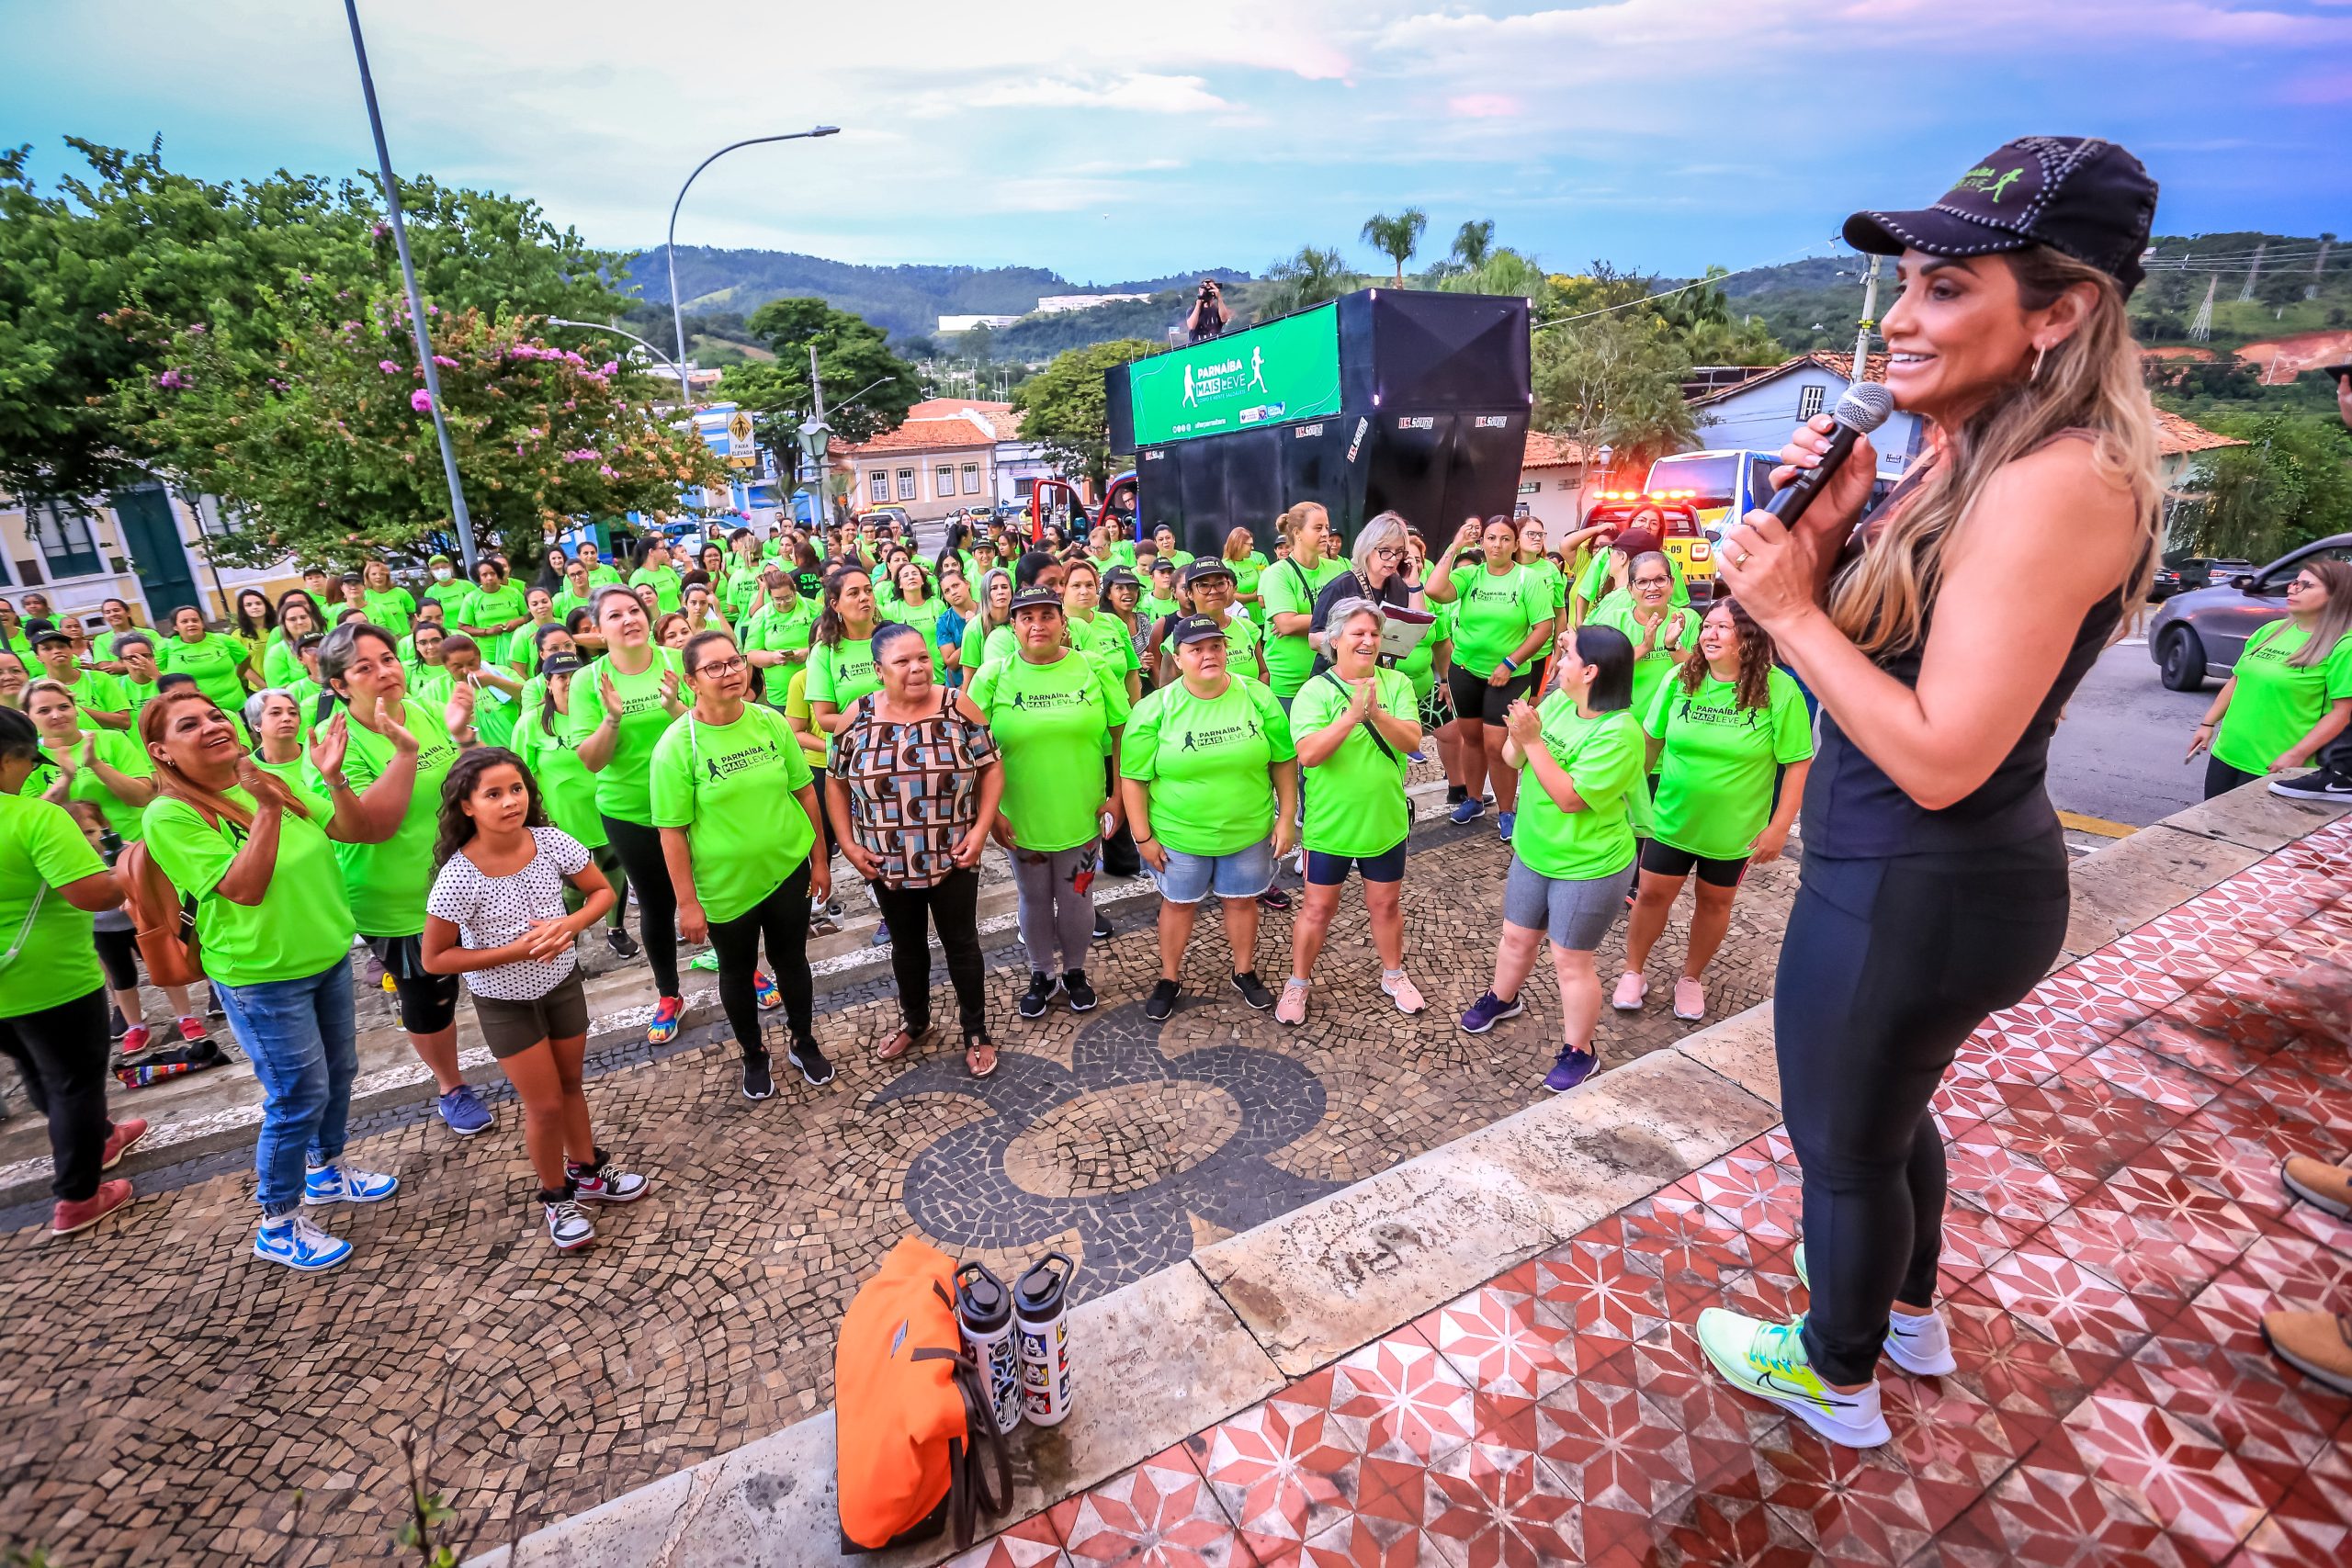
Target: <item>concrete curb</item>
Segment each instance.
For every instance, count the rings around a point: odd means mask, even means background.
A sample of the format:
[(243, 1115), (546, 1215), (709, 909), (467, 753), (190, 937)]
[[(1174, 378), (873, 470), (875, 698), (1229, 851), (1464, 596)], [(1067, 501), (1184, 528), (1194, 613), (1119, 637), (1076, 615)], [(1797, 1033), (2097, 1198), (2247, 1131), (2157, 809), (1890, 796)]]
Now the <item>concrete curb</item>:
[[(1073, 1308), (1075, 1409), (1062, 1427), (1015, 1435), (1013, 1506), (992, 1525), (1005, 1527), (1100, 1483), (1577, 1234), (1604, 1215), (1664, 1188), (1780, 1121), (1769, 1001), (1606, 1073), (1576, 1092), (1526, 1109), (1202, 1251), (1181, 1264)], [(927, 1568), (950, 1555), (947, 1540), (854, 1559), (839, 1553), (831, 1409), (532, 1533), (515, 1554), (533, 1568), (665, 1568), (686, 1563), (746, 1568)], [(2344, 814), (2269, 795), (2259, 781), (2119, 840), (2078, 861), (2068, 961), (2110, 942)], [(488, 1568), (508, 1568), (503, 1547), (472, 1561)]]

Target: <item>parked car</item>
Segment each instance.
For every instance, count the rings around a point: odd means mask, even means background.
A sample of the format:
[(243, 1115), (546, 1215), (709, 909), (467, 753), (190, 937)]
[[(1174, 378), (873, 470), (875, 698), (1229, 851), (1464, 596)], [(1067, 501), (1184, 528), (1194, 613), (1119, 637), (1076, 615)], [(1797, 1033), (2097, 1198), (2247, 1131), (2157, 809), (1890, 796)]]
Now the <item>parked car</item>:
[(2285, 587), (2305, 565), (2320, 559), (2352, 560), (2352, 532), (2326, 536), (2301, 547), (2256, 571), (2244, 562), (2216, 561), (2207, 563), (2210, 586), (2185, 590), (2167, 599), (2150, 622), (2147, 647), (2165, 687), (2177, 691), (2198, 691), (2209, 675), (2228, 676), (2248, 639), (2264, 626), (2285, 616)]

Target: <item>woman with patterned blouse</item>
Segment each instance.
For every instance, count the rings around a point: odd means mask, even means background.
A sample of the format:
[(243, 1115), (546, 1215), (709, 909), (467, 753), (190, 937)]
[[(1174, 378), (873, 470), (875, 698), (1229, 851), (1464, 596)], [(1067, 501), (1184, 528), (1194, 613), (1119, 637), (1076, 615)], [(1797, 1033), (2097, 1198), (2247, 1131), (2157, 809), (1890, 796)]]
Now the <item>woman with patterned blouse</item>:
[(881, 688), (855, 700), (834, 736), (827, 807), (842, 854), (871, 886), (891, 933), (893, 968), (902, 1016), (901, 1027), (876, 1052), (885, 1060), (901, 1056), (929, 1033), (932, 1024), (926, 917), (938, 935), (956, 998), (967, 1068), (975, 1077), (988, 1077), (998, 1065), (985, 1019), (984, 968), (977, 923), (978, 863), (991, 833), (1004, 782), (995, 741), (969, 700), (935, 683), (927, 637), (903, 623), (882, 623), (873, 632), (872, 658)]

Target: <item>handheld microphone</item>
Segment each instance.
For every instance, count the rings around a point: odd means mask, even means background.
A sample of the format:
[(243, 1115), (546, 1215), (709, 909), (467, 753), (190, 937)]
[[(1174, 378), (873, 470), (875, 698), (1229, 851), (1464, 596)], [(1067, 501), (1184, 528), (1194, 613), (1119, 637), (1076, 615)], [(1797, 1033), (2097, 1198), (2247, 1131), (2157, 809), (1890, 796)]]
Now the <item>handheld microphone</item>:
[(1893, 395), (1883, 384), (1866, 383), (1849, 387), (1831, 412), (1837, 426), (1817, 468), (1801, 469), (1787, 486), (1776, 491), (1764, 509), (1792, 528), (1820, 491), (1846, 462), (1860, 436), (1879, 428), (1894, 412)]

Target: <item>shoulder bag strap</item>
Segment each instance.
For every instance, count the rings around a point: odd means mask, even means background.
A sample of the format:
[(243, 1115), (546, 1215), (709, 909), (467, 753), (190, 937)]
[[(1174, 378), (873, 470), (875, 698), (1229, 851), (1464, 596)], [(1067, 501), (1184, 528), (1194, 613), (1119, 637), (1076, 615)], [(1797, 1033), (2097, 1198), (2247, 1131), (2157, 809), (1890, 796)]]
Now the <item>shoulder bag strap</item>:
[(11, 966), (30, 937), (50, 886), (44, 881), (38, 884), (23, 921), (6, 952), (0, 954), (0, 971), (5, 971)]
[[(1376, 726), (1368, 717), (1359, 721), (1360, 727), (1385, 756), (1393, 762), (1398, 760), (1398, 755), (1378, 730)], [(1347, 682), (1337, 675), (1334, 669), (1328, 667), (1320, 672), (1319, 678), (1328, 680), (1351, 696), (1352, 693)]]

